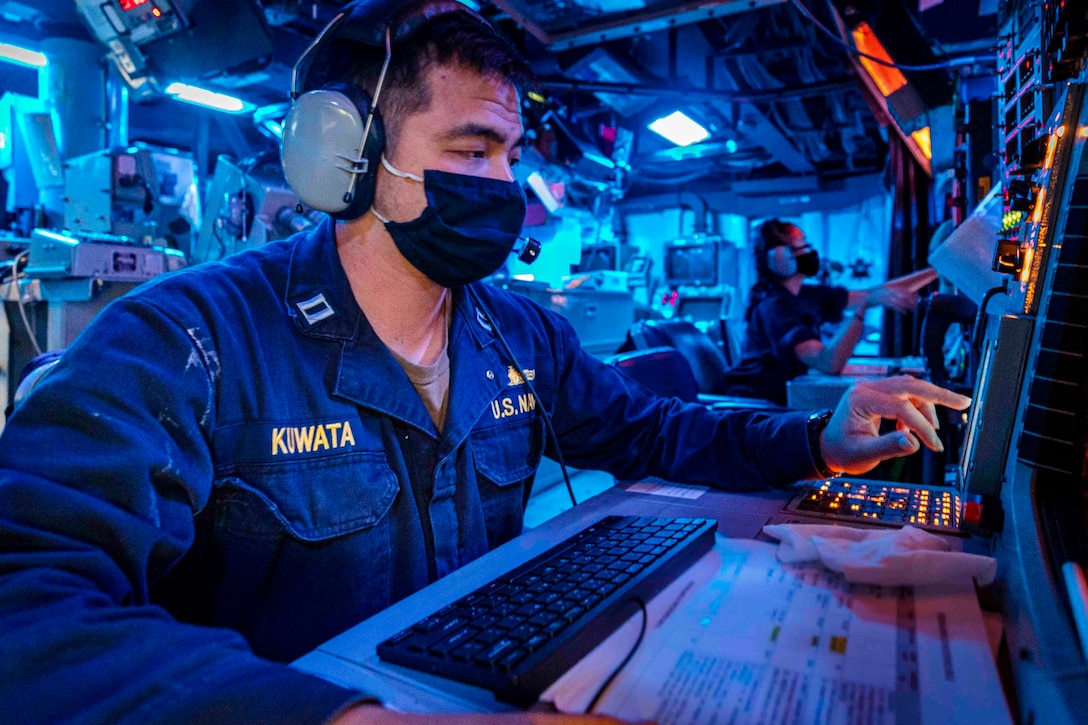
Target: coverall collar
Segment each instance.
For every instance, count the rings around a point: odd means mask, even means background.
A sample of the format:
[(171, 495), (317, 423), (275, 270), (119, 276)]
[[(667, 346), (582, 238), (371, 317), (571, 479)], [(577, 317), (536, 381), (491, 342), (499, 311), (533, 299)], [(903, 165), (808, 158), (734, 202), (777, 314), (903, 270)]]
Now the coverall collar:
[[(326, 218), (314, 233), (299, 236), (292, 254), (285, 301), (288, 313), (302, 333), (313, 338), (343, 341), (343, 347), (331, 392), (358, 404), (400, 420), (436, 438), (438, 433), (426, 410), (403, 370), (375, 333), (356, 302), (336, 249), (332, 219)], [(453, 311), (448, 346), (451, 365), (449, 402), (441, 455), (455, 447), (466, 437), (479, 416), (489, 409), (491, 402), (503, 389), (507, 376), (495, 342), (494, 328), (487, 313), (479, 309), (474, 298), (463, 289), (452, 290)]]

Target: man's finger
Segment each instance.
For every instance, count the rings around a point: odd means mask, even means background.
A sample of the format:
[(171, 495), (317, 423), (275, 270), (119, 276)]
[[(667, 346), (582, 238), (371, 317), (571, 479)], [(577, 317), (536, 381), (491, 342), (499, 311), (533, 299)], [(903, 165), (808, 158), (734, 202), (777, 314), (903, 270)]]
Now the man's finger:
[(916, 400), (912, 399), (911, 401), (926, 418), (935, 429), (939, 429), (940, 425), (938, 417), (936, 413), (936, 408), (932, 402)]
[(943, 451), (943, 444), (937, 435), (933, 426), (909, 398), (881, 392), (867, 397), (865, 408), (869, 415), (896, 420), (896, 426), (899, 431), (905, 426), (916, 435), (931, 449), (937, 451)]
[(884, 393), (904, 393), (913, 398), (917, 398), (919, 402), (925, 401), (957, 410), (964, 410), (971, 405), (971, 398), (967, 397), (912, 376), (901, 375), (872, 381), (872, 384), (878, 386)]
[(910, 401), (896, 400), (886, 411), (881, 413), (884, 417), (897, 419), (898, 423), (904, 424), (930, 448), (935, 451), (943, 451), (944, 447), (933, 426), (919, 410)]
[(855, 460), (867, 460), (878, 461), (893, 457), (905, 456), (916, 452), (920, 447), (918, 440), (911, 433), (895, 432), (875, 437), (861, 438), (854, 438), (850, 441)]

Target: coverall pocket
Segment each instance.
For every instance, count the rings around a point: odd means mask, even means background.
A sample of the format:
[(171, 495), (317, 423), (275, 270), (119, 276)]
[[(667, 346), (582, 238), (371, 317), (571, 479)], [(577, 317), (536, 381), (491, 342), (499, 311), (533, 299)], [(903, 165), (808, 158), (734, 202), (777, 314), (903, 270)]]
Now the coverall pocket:
[(471, 443), (477, 476), (478, 491), (488, 530), (489, 541), (492, 547), (502, 543), (521, 531), (525, 504), (531, 491), (531, 483), (541, 459), (543, 448), (543, 427), (538, 421), (514, 421), (471, 432)]
[(534, 474), (541, 461), (543, 446), (543, 428), (539, 421), (535, 420), (511, 421), (505, 424), (472, 431), (471, 436), (472, 448), (476, 469), (484, 478), (500, 487), (506, 487), (523, 481)]
[(221, 497), (218, 524), (232, 533), (259, 537), (280, 535), (285, 532), (297, 539), (314, 542), (374, 527), (386, 517), (397, 495), (398, 483), (382, 452), (357, 452), (313, 460), (242, 466), (235, 470), (236, 476), (221, 483), (225, 495)]
[(282, 661), (292, 660), (341, 630), (394, 602), (393, 508), (398, 492), (397, 480), (381, 452), (356, 452), (307, 461), (239, 466), (217, 484), (212, 522), (215, 530), (204, 549), (217, 576), (214, 593), (215, 623), (241, 631), (260, 655)]

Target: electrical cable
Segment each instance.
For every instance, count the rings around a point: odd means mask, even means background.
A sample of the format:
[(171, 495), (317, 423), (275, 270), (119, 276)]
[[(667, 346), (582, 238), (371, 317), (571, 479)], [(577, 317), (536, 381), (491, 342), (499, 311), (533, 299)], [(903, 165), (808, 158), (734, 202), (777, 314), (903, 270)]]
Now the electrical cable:
[(560, 447), (557, 435), (552, 424), (551, 418), (543, 402), (528, 377), (522, 374), (523, 369), (517, 360), (499, 328), (494, 315), (491, 311), (483, 302), (471, 285), (466, 285), (464, 289), (477, 305), (482, 309), (489, 319), (491, 326), (509, 359), (513, 364), (533, 397), (541, 413), (541, 418), (554, 446), (556, 460), (560, 466), (563, 477), (572, 505), (577, 506), (578, 502), (576, 498)]
[(607, 689), (631, 659), (641, 644), (647, 627), (648, 613), (646, 605), (641, 598), (635, 597), (628, 601), (634, 601), (640, 608), (642, 615), (640, 629), (637, 638), (625, 657), (602, 684), (594, 695), (585, 711), (586, 714), (593, 714), (600, 700)]
[(28, 255), (30, 250), (28, 249), (21, 252), (14, 257), (12, 271), (12, 279), (11, 283), (14, 287), (16, 295), (16, 299), (22, 321), (36, 355), (41, 355), (42, 351), (36, 339), (36, 336), (29, 322), (24, 303), (22, 291), (20, 287), (19, 262)]
[(949, 59), (940, 63), (917, 65), (898, 64), (864, 52), (860, 50), (854, 45), (845, 41), (819, 21), (807, 7), (802, 4), (800, 0), (789, 0), (810, 23), (834, 42), (842, 46), (854, 54), (878, 64), (906, 71), (920, 71), (943, 70), (979, 63), (997, 63), (997, 56), (968, 56)]
[(972, 343), (972, 350), (979, 358), (981, 355), (981, 345), (986, 326), (983, 322), (986, 315), (986, 310), (992, 298), (998, 293), (1007, 293), (1009, 286), (1010, 278), (1006, 277), (1002, 285), (990, 289), (986, 291), (979, 305), (978, 310), (974, 324), (974, 329)]

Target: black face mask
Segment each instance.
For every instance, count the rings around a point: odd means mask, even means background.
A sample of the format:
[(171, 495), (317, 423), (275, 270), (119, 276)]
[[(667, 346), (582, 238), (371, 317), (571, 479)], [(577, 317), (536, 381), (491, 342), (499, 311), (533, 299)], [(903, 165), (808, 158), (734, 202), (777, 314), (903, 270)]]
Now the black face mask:
[(810, 277), (815, 276), (819, 273), (820, 267), (820, 260), (819, 253), (814, 249), (795, 257), (797, 272), (802, 275)]
[(436, 283), (447, 288), (459, 287), (479, 280), (496, 272), (507, 259), (521, 233), (526, 213), (526, 197), (519, 183), (426, 169), (423, 178), (396, 170), (383, 156), (382, 163), (392, 174), (423, 183), (428, 205), (417, 219), (405, 223), (388, 221), (375, 211), (375, 215), (382, 220), (401, 254), (418, 270)]

